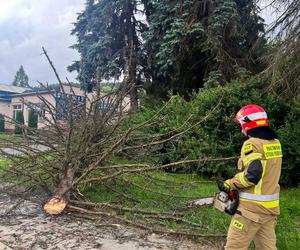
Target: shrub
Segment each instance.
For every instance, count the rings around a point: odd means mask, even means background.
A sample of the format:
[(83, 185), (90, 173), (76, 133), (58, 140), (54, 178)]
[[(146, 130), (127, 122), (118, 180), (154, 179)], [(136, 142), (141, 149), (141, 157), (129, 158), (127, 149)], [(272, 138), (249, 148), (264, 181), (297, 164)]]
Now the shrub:
[[(166, 163), (182, 159), (197, 159), (211, 157), (211, 158), (237, 156), (240, 154), (240, 149), (245, 138), (241, 132), (240, 126), (234, 123), (233, 119), (236, 113), (242, 106), (253, 103), (260, 105), (265, 108), (268, 114), (271, 126), (274, 130), (278, 132), (283, 145), (284, 157), (282, 176), (281, 180), (282, 184), (295, 184), (299, 182), (299, 174), (297, 178), (295, 173), (299, 160), (299, 147), (300, 138), (299, 123), (291, 122), (297, 115), (295, 110), (282, 99), (274, 95), (268, 94), (261, 90), (258, 82), (255, 79), (251, 78), (243, 82), (235, 81), (228, 86), (209, 89), (205, 89), (192, 96), (189, 102), (184, 101), (181, 97), (177, 96), (172, 99), (167, 107), (163, 112), (161, 122), (153, 129), (144, 133), (157, 133), (159, 134), (169, 132), (181, 126), (189, 119), (190, 123), (194, 124), (207, 114), (211, 110), (217, 107), (205, 121), (199, 126), (183, 136), (172, 142), (165, 143), (163, 148), (153, 154), (157, 156), (154, 159), (160, 163)], [(214, 176), (218, 178), (229, 178), (235, 171), (236, 161), (226, 162), (208, 162), (204, 165), (200, 166), (195, 165), (188, 171), (197, 171), (200, 175)], [(137, 119), (148, 119), (158, 108), (150, 109), (147, 105)], [(184, 170), (180, 168), (171, 169), (176, 172)], [(286, 123), (282, 122), (289, 117), (290, 120)]]
[(282, 183), (295, 186), (295, 185), (299, 184), (300, 180), (300, 120), (300, 103), (299, 99), (292, 103), (290, 112), (287, 115), (284, 126), (278, 130), (278, 132), (282, 145), (284, 158), (283, 159)]
[(24, 119), (23, 112), (21, 111), (17, 111), (16, 113), (16, 117), (15, 122), (16, 120), (15, 129), (15, 134), (22, 134), (23, 130), (21, 125), (20, 127), (18, 124), (23, 125), (24, 123)]
[(3, 115), (1, 113), (0, 115), (0, 132), (5, 132), (5, 120)]
[(33, 128), (37, 128), (38, 126), (38, 115), (36, 111), (32, 109), (29, 110), (28, 119), (28, 127)]

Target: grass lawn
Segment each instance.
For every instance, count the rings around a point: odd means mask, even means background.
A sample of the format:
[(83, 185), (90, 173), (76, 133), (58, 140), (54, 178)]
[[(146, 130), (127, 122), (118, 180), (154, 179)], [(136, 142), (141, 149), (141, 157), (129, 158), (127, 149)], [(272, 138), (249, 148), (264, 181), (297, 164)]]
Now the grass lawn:
[(2, 176), (5, 169), (9, 166), (10, 162), (10, 160), (4, 158), (0, 158), (0, 177)]
[[(153, 211), (169, 212), (170, 207), (182, 207), (186, 213), (184, 219), (200, 224), (209, 225), (208, 229), (200, 230), (200, 233), (213, 234), (226, 234), (230, 221), (230, 216), (222, 213), (210, 207), (206, 207), (202, 208), (185, 210), (184, 208), (188, 201), (192, 199), (184, 198), (180, 198), (180, 196), (201, 197), (211, 196), (218, 191), (215, 182), (210, 182), (195, 175), (169, 174), (161, 172), (151, 174), (155, 181), (147, 181), (143, 178), (129, 175), (125, 178), (138, 185), (141, 185), (149, 190), (153, 190), (153, 193), (149, 192), (144, 192), (137, 188), (128, 186), (127, 190), (127, 194), (141, 201), (140, 203), (134, 205), (136, 208), (149, 209)], [(279, 218), (276, 231), (277, 235), (277, 243), (278, 249), (300, 249), (300, 188), (292, 188), (290, 189), (283, 189), (281, 195), (281, 214)], [(82, 189), (83, 194), (92, 201), (97, 202), (111, 202), (120, 203), (120, 198), (117, 194), (113, 194), (104, 188), (87, 187)], [(174, 229), (182, 227), (180, 224), (168, 221), (160, 220), (161, 225)], [(130, 207), (134, 206), (129, 202), (123, 201), (123, 205)], [(167, 197), (164, 194), (166, 193), (178, 196), (177, 198)], [(174, 188), (166, 187), (169, 183), (171, 187), (175, 183)], [(187, 183), (191, 183), (189, 186)]]
[(11, 134), (4, 133), (0, 133), (0, 143), (3, 142), (17, 142), (23, 139), (21, 138), (23, 137), (15, 135)]

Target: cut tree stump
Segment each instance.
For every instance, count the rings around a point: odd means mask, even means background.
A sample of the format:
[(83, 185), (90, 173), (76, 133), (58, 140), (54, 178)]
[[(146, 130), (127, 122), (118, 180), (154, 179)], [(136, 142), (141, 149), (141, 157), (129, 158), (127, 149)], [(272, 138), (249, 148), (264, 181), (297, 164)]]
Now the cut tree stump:
[(64, 210), (67, 204), (67, 203), (64, 199), (56, 197), (55, 197), (51, 199), (44, 205), (44, 209), (46, 213), (53, 215), (57, 215), (61, 214)]

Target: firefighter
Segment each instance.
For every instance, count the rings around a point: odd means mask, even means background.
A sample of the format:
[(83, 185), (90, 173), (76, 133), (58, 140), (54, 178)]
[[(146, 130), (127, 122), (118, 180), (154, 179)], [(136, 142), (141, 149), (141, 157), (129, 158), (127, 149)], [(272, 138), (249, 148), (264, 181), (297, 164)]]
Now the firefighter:
[(262, 250), (266, 249), (271, 250), (276, 249), (276, 240), (275, 229), (277, 218), (279, 214), (279, 194), (280, 190), (279, 181), (281, 172), (282, 156), (281, 145), (275, 133), (270, 129), (267, 114), (263, 108), (253, 104), (242, 107), (234, 119), (241, 125), (243, 134), (248, 137), (242, 146), (240, 158), (238, 162), (237, 173), (233, 178), (226, 180), (219, 189), (229, 192), (233, 190), (239, 191), (239, 206), (231, 221), (227, 237), (226, 250), (247, 250), (251, 242), (253, 241), (257, 249)]

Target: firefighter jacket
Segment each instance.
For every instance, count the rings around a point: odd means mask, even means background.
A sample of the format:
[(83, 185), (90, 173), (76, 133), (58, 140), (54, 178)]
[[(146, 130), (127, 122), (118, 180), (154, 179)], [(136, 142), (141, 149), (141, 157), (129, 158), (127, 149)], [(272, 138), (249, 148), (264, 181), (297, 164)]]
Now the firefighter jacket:
[(226, 181), (229, 185), (231, 189), (239, 190), (240, 201), (238, 209), (261, 214), (279, 215), (280, 212), (279, 207), (279, 194), (280, 190), (279, 181), (281, 172), (282, 156), (282, 151), (280, 142), (276, 139), (272, 140), (266, 140), (252, 137), (244, 142), (241, 151), (241, 156), (238, 162), (238, 173), (233, 178)]

